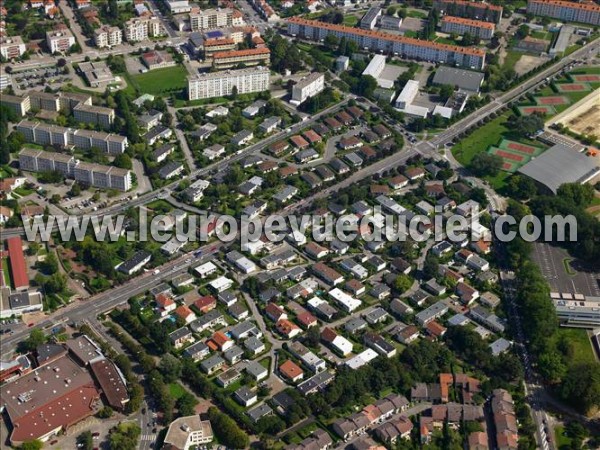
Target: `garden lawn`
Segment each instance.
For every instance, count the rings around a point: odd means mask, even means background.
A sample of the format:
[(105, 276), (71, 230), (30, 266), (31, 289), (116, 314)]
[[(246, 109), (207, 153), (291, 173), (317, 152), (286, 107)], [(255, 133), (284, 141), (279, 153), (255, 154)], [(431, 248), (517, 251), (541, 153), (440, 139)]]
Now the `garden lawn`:
[(176, 400), (178, 399), (184, 395), (186, 391), (185, 390), (180, 384), (176, 383), (171, 383), (167, 386), (169, 386), (169, 391), (172, 397)]
[(359, 20), (356, 16), (352, 15), (349, 15), (345, 16), (343, 21), (343, 25), (351, 27), (353, 27), (357, 24)]
[(157, 69), (138, 75), (133, 75), (129, 77), (141, 92), (153, 95), (158, 95), (170, 92), (184, 90), (187, 86), (187, 79), (188, 73), (186, 69), (181, 66), (168, 67), (170, 68)]
[(504, 59), (503, 66), (504, 69), (510, 69), (514, 70), (514, 68), (516, 64), (519, 60), (523, 54), (523, 53), (516, 51), (508, 50), (506, 55)]
[(587, 335), (587, 331), (583, 329), (573, 328), (558, 328), (557, 336), (558, 338), (563, 337), (574, 346), (574, 354), (572, 360), (573, 364), (586, 362), (588, 363), (596, 361), (593, 352), (591, 343)]
[(468, 165), (476, 154), (487, 150), (489, 146), (496, 145), (508, 130), (504, 124), (511, 113), (507, 112), (477, 129), (468, 136), (459, 141), (452, 149), (453, 156), (463, 165)]

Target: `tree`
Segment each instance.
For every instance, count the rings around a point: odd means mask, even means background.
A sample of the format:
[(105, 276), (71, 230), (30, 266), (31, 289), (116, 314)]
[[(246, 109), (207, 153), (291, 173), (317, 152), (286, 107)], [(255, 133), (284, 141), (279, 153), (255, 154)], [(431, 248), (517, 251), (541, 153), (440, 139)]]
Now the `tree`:
[(503, 162), (502, 158), (496, 155), (489, 154), (485, 152), (480, 152), (473, 158), (469, 166), (474, 173), (479, 176), (493, 176), (497, 175), (502, 167)]
[(439, 274), (439, 259), (434, 255), (430, 252), (428, 252), (425, 260), (423, 268), (423, 272), (426, 278), (436, 278)]
[(57, 67), (61, 68), (65, 66), (66, 66), (67, 62), (65, 58), (59, 58), (57, 61)]
[(530, 33), (530, 27), (524, 24), (517, 29), (515, 36), (518, 40), (522, 40), (527, 37)]
[(361, 76), (356, 88), (357, 94), (363, 96), (368, 97), (372, 97), (373, 94), (378, 85), (376, 79), (370, 75)]
[(46, 256), (44, 260), (38, 263), (40, 268), (44, 274), (48, 275), (52, 275), (58, 271), (58, 262), (54, 252), (50, 251)]
[(538, 359), (538, 371), (544, 380), (552, 384), (560, 383), (566, 374), (567, 368), (563, 362), (561, 355), (553, 351), (547, 352), (540, 355)]
[(173, 382), (180, 378), (182, 371), (182, 364), (180, 360), (170, 353), (163, 356), (160, 361), (159, 365), (159, 369), (164, 378), (167, 383)]
[(454, 91), (454, 87), (446, 84), (441, 86), (440, 89), (439, 95), (442, 102), (445, 102), (453, 95)]
[(514, 130), (514, 132), (524, 137), (532, 136), (533, 135), (540, 130), (544, 129), (544, 124), (543, 115), (536, 113), (526, 116), (511, 116), (508, 122), (510, 127)]
[(208, 416), (214, 431), (218, 438), (220, 443), (228, 447), (239, 449), (247, 448), (249, 445), (249, 437), (243, 430), (239, 428), (235, 421), (227, 415), (222, 413), (216, 407), (210, 407), (208, 411)]
[(25, 348), (29, 351), (33, 351), (39, 346), (46, 342), (46, 337), (42, 330), (36, 328), (31, 331), (29, 336), (25, 342)]
[(330, 34), (325, 37), (324, 42), (325, 47), (332, 51), (338, 46), (339, 42), (338, 38), (334, 35)]
[(598, 370), (598, 363), (594, 361), (585, 363), (573, 364), (570, 365), (561, 387), (560, 392), (562, 398), (573, 405), (578, 410), (586, 414), (596, 410), (600, 407), (600, 370)]
[(112, 408), (108, 406), (105, 406), (97, 412), (97, 417), (103, 419), (109, 418), (113, 416), (114, 412)]
[(132, 170), (133, 166), (131, 158), (128, 154), (124, 153), (121, 153), (116, 156), (113, 162), (113, 165), (120, 168), (125, 169)]
[(19, 448), (22, 450), (41, 450), (43, 447), (43, 443), (40, 441), (36, 439), (37, 440), (28, 441), (24, 442)]
[(557, 196), (564, 199), (572, 204), (582, 208), (587, 208), (593, 200), (595, 195), (593, 186), (589, 184), (571, 183), (567, 183), (560, 186), (557, 191)]
[(198, 403), (196, 399), (193, 395), (186, 391), (176, 402), (176, 407), (178, 411), (180, 416), (189, 416), (195, 414), (195, 407), (197, 403)]
[(133, 450), (137, 449), (139, 436), (140, 438), (141, 431), (140, 427), (135, 423), (131, 422), (121, 423), (110, 430), (109, 437), (109, 448), (123, 450)]
[(412, 286), (413, 282), (412, 278), (405, 274), (399, 274), (396, 278), (394, 282), (394, 287), (399, 293), (403, 293), (407, 291)]
[(92, 432), (88, 430), (84, 432), (77, 436), (76, 443), (77, 441), (78, 448), (81, 448), (81, 450), (92, 450), (93, 448), (93, 439)]

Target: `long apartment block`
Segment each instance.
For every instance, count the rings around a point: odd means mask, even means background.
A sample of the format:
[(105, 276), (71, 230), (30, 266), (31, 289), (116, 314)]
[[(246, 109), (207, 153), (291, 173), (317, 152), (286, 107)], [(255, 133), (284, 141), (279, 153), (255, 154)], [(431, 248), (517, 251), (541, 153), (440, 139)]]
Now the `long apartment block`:
[(34, 172), (57, 171), (63, 174), (65, 177), (72, 178), (81, 183), (87, 185), (100, 188), (113, 189), (124, 191), (131, 189), (132, 185), (131, 171), (125, 169), (80, 161), (71, 155), (25, 148), (19, 154), (19, 164), (21, 170)]
[(218, 52), (213, 55), (213, 67), (220, 69), (231, 68), (243, 64), (247, 66), (263, 65), (268, 67), (270, 60), (270, 50), (267, 48), (255, 48), (251, 49), (235, 50)]
[(24, 135), (26, 142), (34, 143), (40, 145), (57, 145), (61, 147), (65, 147), (72, 146), (83, 149), (88, 149), (92, 147), (96, 147), (109, 154), (119, 154), (124, 152), (128, 145), (127, 137), (115, 134), (111, 134), (99, 131), (79, 129), (75, 129), (26, 120), (23, 120), (16, 125), (16, 130)]
[(44, 110), (56, 112), (63, 110), (71, 111), (76, 106), (81, 104), (88, 105), (92, 105), (92, 96), (87, 94), (65, 92), (53, 93), (49, 93), (42, 91), (29, 91), (26, 96), (29, 97), (32, 110), (33, 109)]
[(482, 20), (487, 22), (500, 23), (502, 16), (503, 9), (502, 6), (482, 2), (459, 0), (434, 0), (432, 7), (444, 15), (455, 16), (477, 20)]
[(115, 113), (114, 109), (105, 107), (83, 104), (79, 104), (73, 108), (73, 116), (78, 122), (87, 123), (98, 125), (106, 129), (110, 129), (115, 119)]
[(258, 66), (253, 68), (242, 69), (200, 74), (196, 76), (188, 78), (188, 96), (189, 100), (194, 100), (225, 96), (232, 94), (233, 88), (235, 85), (239, 94), (265, 91), (269, 89), (270, 79), (270, 71), (267, 67)]
[(581, 3), (555, 0), (529, 0), (527, 6), (527, 13), (539, 16), (545, 16), (569, 22), (580, 22), (596, 26), (600, 26), (600, 5), (591, 2), (587, 3)]
[(410, 59), (422, 60), (442, 63), (480, 70), (484, 69), (485, 61), (485, 51), (479, 48), (471, 47), (462, 47), (406, 37), (383, 32), (349, 27), (295, 17), (287, 20), (288, 32), (291, 36), (296, 36), (315, 41), (322, 41), (329, 35), (334, 35), (339, 39), (343, 38), (354, 41), (361, 48), (395, 54)]
[(441, 31), (445, 33), (455, 33), (461, 35), (468, 33), (476, 37), (483, 39), (491, 39), (495, 30), (495, 26), (493, 23), (489, 22), (447, 15), (442, 18), (441, 23)]

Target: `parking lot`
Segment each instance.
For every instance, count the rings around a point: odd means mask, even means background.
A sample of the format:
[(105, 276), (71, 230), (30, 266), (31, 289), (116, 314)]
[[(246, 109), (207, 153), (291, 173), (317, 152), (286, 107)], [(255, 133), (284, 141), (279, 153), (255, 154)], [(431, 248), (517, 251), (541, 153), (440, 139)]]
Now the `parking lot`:
[[(552, 246), (546, 243), (536, 243), (534, 246), (533, 258), (551, 287), (551, 291), (561, 293), (576, 293), (588, 296), (600, 296), (600, 273), (597, 268), (593, 270), (568, 255), (567, 251), (561, 248)], [(567, 272), (566, 265), (568, 265), (573, 273), (571, 274)]]
[(24, 91), (39, 86), (43, 87), (49, 84), (60, 84), (71, 81), (71, 75), (63, 73), (62, 69), (55, 67), (48, 68), (32, 69), (16, 73), (13, 76), (14, 85), (20, 90)]

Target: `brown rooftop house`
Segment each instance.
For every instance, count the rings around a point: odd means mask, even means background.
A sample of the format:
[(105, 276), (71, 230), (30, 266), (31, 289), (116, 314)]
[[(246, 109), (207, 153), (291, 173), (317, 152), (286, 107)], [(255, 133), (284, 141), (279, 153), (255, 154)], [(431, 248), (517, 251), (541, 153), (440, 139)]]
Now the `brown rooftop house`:
[(391, 133), (389, 129), (383, 125), (382, 124), (378, 124), (373, 127), (373, 131), (377, 134), (378, 134), (380, 138), (385, 139), (391, 136)]
[(343, 282), (344, 277), (335, 270), (323, 263), (317, 263), (312, 266), (312, 270), (317, 276), (330, 285), (334, 286), (342, 282)]
[(349, 125), (353, 122), (353, 118), (346, 112), (344, 111), (340, 111), (335, 117), (336, 119), (344, 125)]
[(410, 168), (406, 169), (404, 173), (409, 180), (414, 181), (418, 179), (423, 178), (425, 175), (425, 171), (423, 168), (417, 167), (412, 167), (414, 168)]
[(348, 136), (350, 137), (345, 137), (341, 138), (338, 144), (339, 147), (344, 150), (357, 148), (362, 146), (362, 141), (358, 138), (355, 136)]
[(282, 179), (284, 179), (297, 173), (298, 169), (296, 167), (290, 166), (286, 166), (288, 167), (283, 167), (279, 169), (279, 173)]
[(289, 143), (286, 141), (279, 141), (269, 146), (269, 153), (270, 153), (275, 156), (281, 155), (283, 153), (289, 148)]
[(142, 59), (143, 62), (149, 70), (174, 66), (176, 63), (168, 52), (164, 52), (153, 50), (143, 54)]
[(298, 135), (293, 135), (290, 139), (292, 143), (295, 147), (299, 149), (303, 149), (309, 147), (309, 142), (305, 140), (302, 136)]
[(118, 411), (122, 411), (129, 400), (129, 397), (126, 384), (122, 375), (116, 367), (114, 363), (105, 358), (90, 363), (90, 368), (101, 389), (106, 401), (111, 408)]
[(339, 121), (332, 117), (327, 117), (324, 121), (327, 126), (332, 130), (335, 131), (340, 131), (343, 126)]
[(353, 118), (357, 119), (361, 118), (364, 114), (363, 110), (359, 108), (356, 106), (351, 106), (345, 109)]
[(377, 152), (372, 147), (368, 146), (362, 146), (359, 150), (359, 155), (364, 158), (362, 159), (369, 160), (373, 159), (377, 156)]
[(296, 364), (292, 360), (288, 360), (279, 366), (279, 370), (282, 375), (290, 381), (295, 382), (302, 380), (304, 373), (302, 369)]
[(312, 144), (316, 143), (321, 142), (322, 139), (320, 135), (313, 130), (309, 129), (303, 133), (303, 136)]

